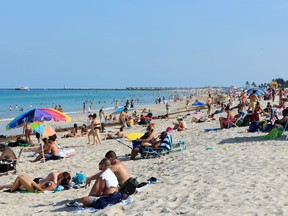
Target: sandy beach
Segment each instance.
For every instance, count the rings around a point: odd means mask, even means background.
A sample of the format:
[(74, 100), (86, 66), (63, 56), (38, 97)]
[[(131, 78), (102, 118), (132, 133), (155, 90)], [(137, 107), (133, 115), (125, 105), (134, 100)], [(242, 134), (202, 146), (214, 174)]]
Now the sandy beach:
[[(69, 138), (60, 138), (68, 132), (58, 132), (58, 143), (62, 149), (74, 149), (75, 156), (56, 161), (49, 161), (45, 163), (31, 163), (32, 158), (30, 153), (24, 152), (20, 159), (18, 174), (9, 173), (9, 175), (0, 176), (0, 185), (9, 183), (14, 181), (17, 175), (24, 174), (32, 178), (45, 176), (52, 171), (67, 170), (74, 176), (78, 171), (90, 176), (98, 172), (98, 163), (108, 150), (114, 150), (121, 161), (125, 163), (130, 170), (133, 176), (137, 178), (139, 182), (144, 182), (152, 176), (160, 180), (155, 184), (150, 184), (141, 192), (133, 196), (133, 202), (128, 205), (118, 204), (93, 213), (74, 213), (79, 215), (212, 215), (288, 215), (288, 202), (286, 198), (288, 193), (287, 168), (286, 163), (288, 159), (287, 151), (288, 147), (284, 134), (281, 138), (270, 140), (263, 140), (264, 133), (260, 132), (248, 133), (246, 127), (236, 127), (216, 131), (204, 132), (205, 128), (219, 128), (218, 118), (226, 114), (217, 114), (215, 121), (200, 123), (190, 123), (193, 117), (205, 116), (207, 111), (203, 110), (195, 114), (193, 110), (185, 110), (185, 100), (175, 103), (171, 103), (171, 112), (179, 112), (183, 115), (191, 114), (185, 119), (189, 130), (179, 132), (175, 131), (171, 133), (174, 143), (180, 140), (185, 140), (188, 149), (178, 152), (173, 151), (169, 154), (158, 158), (142, 159), (138, 156), (137, 160), (131, 161), (125, 155), (131, 152), (129, 148), (115, 140), (106, 140), (100, 145), (87, 145), (87, 137)], [(83, 197), (89, 193), (90, 189), (79, 188), (55, 193), (22, 194), (18, 193), (9, 193), (0, 191), (0, 207), (2, 214), (9, 215), (71, 215), (75, 209), (64, 205), (71, 200)], [(169, 119), (157, 119), (152, 121), (156, 126), (156, 132), (160, 133), (173, 125), (178, 114), (172, 114)], [(150, 106), (155, 114), (165, 114), (165, 105)], [(126, 129), (124, 133), (137, 132), (144, 132), (146, 127), (135, 125), (130, 129)], [(119, 124), (105, 129), (109, 131), (116, 132), (119, 128)], [(18, 154), (20, 147), (16, 147), (12, 149)], [(131, 145), (131, 141), (124, 140), (124, 144)], [(263, 107), (268, 101), (261, 101)], [(213, 107), (212, 113), (218, 108)], [(34, 135), (32, 139), (36, 142)], [(101, 133), (102, 138), (105, 133)]]

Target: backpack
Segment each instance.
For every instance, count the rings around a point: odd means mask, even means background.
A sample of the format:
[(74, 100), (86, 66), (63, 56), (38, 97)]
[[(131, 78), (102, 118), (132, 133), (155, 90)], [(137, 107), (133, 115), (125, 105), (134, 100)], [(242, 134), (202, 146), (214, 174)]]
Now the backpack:
[(137, 178), (134, 178), (130, 177), (129, 179), (125, 181), (123, 185), (121, 186), (119, 191), (124, 197), (128, 197), (130, 195), (134, 194), (138, 185), (139, 185), (139, 181), (138, 183)]
[(251, 122), (249, 127), (248, 132), (255, 132), (259, 131), (259, 129), (258, 122)]
[(0, 160), (0, 173), (5, 173), (9, 171), (14, 170), (16, 166), (16, 160)]
[(82, 173), (76, 173), (76, 174), (72, 179), (72, 180), (74, 183), (79, 185), (80, 184), (85, 184), (87, 179), (87, 177)]

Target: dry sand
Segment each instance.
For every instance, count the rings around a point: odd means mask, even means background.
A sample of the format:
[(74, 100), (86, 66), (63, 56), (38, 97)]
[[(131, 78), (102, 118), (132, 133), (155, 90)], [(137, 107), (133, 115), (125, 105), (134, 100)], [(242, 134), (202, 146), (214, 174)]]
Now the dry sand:
[[(172, 132), (173, 141), (185, 140), (188, 148), (184, 151), (176, 152), (155, 159), (140, 159), (131, 162), (124, 155), (130, 153), (130, 149), (114, 140), (106, 140), (100, 145), (87, 145), (87, 137), (69, 138), (59, 138), (68, 132), (62, 132), (58, 134), (58, 142), (61, 147), (75, 150), (75, 156), (56, 161), (50, 161), (46, 163), (30, 163), (31, 158), (25, 152), (20, 159), (19, 174), (27, 175), (32, 178), (45, 176), (52, 171), (61, 170), (69, 170), (73, 176), (78, 172), (83, 172), (87, 177), (98, 172), (98, 163), (108, 150), (114, 150), (122, 161), (128, 166), (134, 176), (141, 182), (145, 181), (151, 177), (156, 177), (160, 182), (149, 185), (140, 194), (133, 195), (134, 203), (125, 206), (120, 204), (108, 207), (95, 213), (77, 213), (80, 215), (214, 215), (288, 215), (288, 202), (286, 198), (288, 191), (287, 163), (288, 157), (287, 152), (288, 146), (284, 136), (274, 140), (263, 140), (263, 132), (248, 133), (246, 127), (233, 128), (208, 132), (204, 132), (204, 128), (212, 128), (219, 127), (218, 120), (204, 123), (191, 123), (192, 117), (206, 115), (206, 109), (195, 115), (192, 111), (185, 111), (185, 101), (172, 104), (172, 111), (183, 111), (183, 115), (190, 113), (191, 115), (185, 120), (188, 126), (188, 131)], [(0, 191), (0, 207), (2, 215), (71, 215), (73, 209), (64, 206), (69, 200), (76, 199), (88, 194), (90, 189), (81, 188), (47, 194), (32, 194), (8, 193)], [(173, 119), (155, 120), (157, 133), (163, 131), (175, 121), (176, 114)], [(0, 185), (15, 181), (16, 175), (11, 173), (0, 177)], [(161, 105), (154, 105), (152, 110), (159, 114), (165, 114), (165, 107)], [(145, 131), (145, 127), (137, 125), (124, 132)], [(120, 126), (114, 126), (106, 129), (116, 132)], [(19, 152), (20, 148), (16, 146), (15, 153)], [(129, 146), (131, 141), (125, 141)]]

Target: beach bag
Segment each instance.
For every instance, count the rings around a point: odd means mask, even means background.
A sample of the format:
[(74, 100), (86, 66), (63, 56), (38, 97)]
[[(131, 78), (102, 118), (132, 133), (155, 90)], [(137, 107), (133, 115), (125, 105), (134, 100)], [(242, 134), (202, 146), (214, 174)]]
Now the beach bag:
[(272, 126), (271, 122), (269, 122), (265, 120), (260, 122), (259, 121), (258, 127), (260, 131), (265, 132), (269, 132), (271, 130)]
[(136, 189), (139, 184), (139, 181), (138, 183), (137, 178), (130, 177), (129, 179), (125, 181), (123, 185), (121, 186), (119, 191), (123, 196), (127, 198), (130, 195), (134, 194)]
[(86, 184), (87, 177), (82, 173), (76, 173), (76, 174), (72, 179), (73, 182), (78, 185), (82, 184)]
[(0, 160), (0, 173), (5, 173), (9, 171), (14, 170), (16, 166), (16, 160)]
[(255, 132), (259, 131), (259, 129), (258, 122), (251, 122), (249, 127), (248, 132)]

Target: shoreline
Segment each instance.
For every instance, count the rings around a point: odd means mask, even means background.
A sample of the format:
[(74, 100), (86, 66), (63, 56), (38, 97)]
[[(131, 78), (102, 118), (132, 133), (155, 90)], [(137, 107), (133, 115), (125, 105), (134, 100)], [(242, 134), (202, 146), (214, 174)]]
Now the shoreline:
[[(78, 115), (71, 115), (71, 122), (56, 122), (52, 121), (44, 122), (53, 127), (56, 132), (63, 132), (71, 130), (73, 128), (73, 124), (76, 123), (78, 124), (78, 128), (81, 128), (81, 126), (84, 122), (87, 126), (87, 114), (83, 115), (83, 111), (79, 111), (75, 112), (63, 112), (66, 114), (72, 113)], [(202, 93), (203, 94), (196, 95), (191, 99), (189, 99), (189, 106), (186, 110), (186, 98), (179, 99), (175, 102), (171, 101), (167, 101), (171, 106), (170, 115), (175, 115), (180, 113), (193, 111), (197, 108), (190, 105), (196, 100), (205, 101), (207, 95)], [(152, 110), (153, 116), (163, 115), (166, 114), (166, 109), (164, 103), (158, 104), (152, 103), (154, 104), (141, 104), (134, 109), (139, 116), (144, 108)], [(20, 136), (24, 136), (25, 135), (19, 131), (23, 129), (21, 127), (9, 130), (9, 133), (3, 133), (1, 134), (7, 137), (3, 138), (0, 137), (0, 141), (11, 140), (15, 139)], [(112, 127), (118, 124), (118, 113), (116, 122), (106, 124), (106, 127)], [(0, 121), (0, 127), (7, 124), (15, 118), (11, 118), (11, 120), (4, 121)], [(111, 108), (107, 108), (103, 110), (105, 112), (109, 111), (112, 114), (115, 109)], [(99, 109), (95, 109), (90, 113), (96, 113), (98, 116)], [(18, 130), (18, 132), (13, 133), (14, 130)], [(130, 115), (131, 111), (127, 114)], [(104, 115), (110, 115), (109, 113)], [(206, 91), (209, 89), (205, 89)]]

